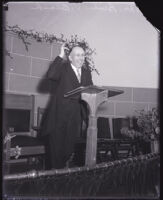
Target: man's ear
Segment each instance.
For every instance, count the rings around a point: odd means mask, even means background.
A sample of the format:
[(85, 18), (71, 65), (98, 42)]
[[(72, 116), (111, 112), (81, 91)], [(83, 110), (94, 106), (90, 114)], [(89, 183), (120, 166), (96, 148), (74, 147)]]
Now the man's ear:
[(71, 53), (68, 57), (71, 62), (72, 60), (71, 55)]

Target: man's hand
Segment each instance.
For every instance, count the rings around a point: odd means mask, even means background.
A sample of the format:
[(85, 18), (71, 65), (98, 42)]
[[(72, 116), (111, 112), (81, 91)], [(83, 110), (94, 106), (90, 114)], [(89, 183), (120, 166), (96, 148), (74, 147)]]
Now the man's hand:
[(62, 44), (60, 51), (60, 54), (58, 55), (62, 58), (65, 58), (66, 56), (66, 51), (70, 51), (69, 50), (66, 46), (65, 48), (66, 43)]

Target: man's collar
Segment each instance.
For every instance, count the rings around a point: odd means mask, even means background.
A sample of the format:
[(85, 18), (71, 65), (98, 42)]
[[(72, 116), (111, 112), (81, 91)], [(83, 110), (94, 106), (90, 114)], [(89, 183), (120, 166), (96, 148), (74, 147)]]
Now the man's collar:
[[(73, 69), (77, 70), (77, 66), (76, 68), (72, 63), (70, 63)], [(81, 68), (79, 68), (81, 71), (82, 66)]]

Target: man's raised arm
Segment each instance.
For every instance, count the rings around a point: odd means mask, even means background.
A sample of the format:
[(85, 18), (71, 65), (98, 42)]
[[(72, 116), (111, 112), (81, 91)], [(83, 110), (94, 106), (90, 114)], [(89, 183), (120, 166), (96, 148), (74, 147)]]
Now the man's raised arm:
[(64, 43), (61, 47), (60, 53), (50, 65), (50, 66), (47, 72), (47, 78), (51, 80), (54, 80), (55, 81), (60, 79), (61, 74), (64, 67), (64, 62), (65, 64), (64, 58), (65, 54), (65, 50), (67, 50), (67, 48), (66, 48)]

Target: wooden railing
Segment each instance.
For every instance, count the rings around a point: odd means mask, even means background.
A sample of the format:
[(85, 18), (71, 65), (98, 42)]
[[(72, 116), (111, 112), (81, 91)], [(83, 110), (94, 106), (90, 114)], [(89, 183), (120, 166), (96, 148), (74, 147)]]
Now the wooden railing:
[(4, 176), (4, 183), (5, 193), (8, 197), (21, 196), (25, 196), (40, 197), (44, 196), (53, 197), (86, 197), (128, 197), (155, 197), (159, 195), (158, 192), (160, 178), (159, 175), (159, 170), (160, 154), (148, 154), (112, 162), (98, 164), (93, 167), (82, 167), (63, 169), (58, 170), (40, 171), (32, 171), (24, 173), (18, 174), (8, 175)]

